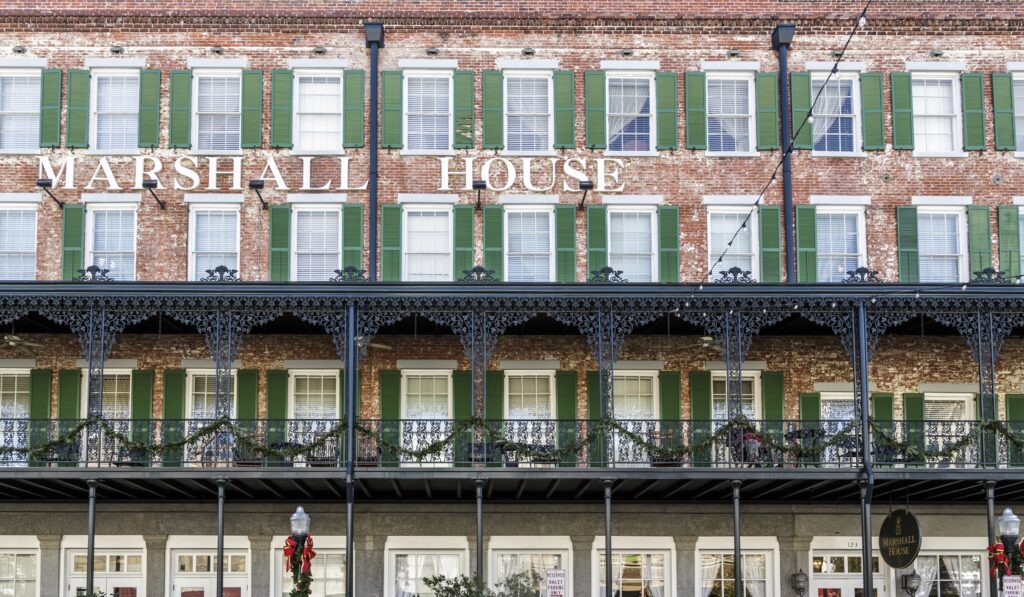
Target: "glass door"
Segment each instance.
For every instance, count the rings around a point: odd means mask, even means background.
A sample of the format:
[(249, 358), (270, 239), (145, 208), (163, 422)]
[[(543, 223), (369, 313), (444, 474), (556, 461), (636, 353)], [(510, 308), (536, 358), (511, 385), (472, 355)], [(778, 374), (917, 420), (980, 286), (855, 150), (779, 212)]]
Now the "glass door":
[[(421, 449), (448, 436), (452, 432), (450, 378), (449, 372), (408, 374), (403, 377), (404, 387), (402, 409), (401, 435), (400, 439), (402, 447), (409, 450)], [(446, 466), (453, 462), (455, 452), (450, 444), (437, 453), (427, 456), (420, 460), (414, 457), (403, 455), (402, 461), (417, 466)], [(460, 437), (455, 442), (463, 441)], [(467, 437), (465, 441), (472, 441)]]
[[(515, 443), (528, 446), (530, 450), (539, 455), (550, 453), (556, 449), (556, 432), (553, 375), (548, 373), (509, 373), (507, 377), (507, 386), (505, 406), (504, 436)], [(516, 465), (539, 466), (552, 466), (542, 457), (534, 458), (514, 453), (506, 453), (505, 458)]]
[[(192, 551), (176, 550), (171, 557), (175, 565), (172, 581), (172, 597), (213, 597), (216, 592), (216, 556), (213, 550)], [(225, 551), (226, 566), (224, 573), (224, 584), (223, 597), (250, 597), (250, 590), (247, 566), (248, 556), (243, 550)]]
[[(132, 552), (98, 552), (94, 554), (94, 583), (93, 592), (104, 593), (109, 597), (144, 597), (142, 561), (142, 554), (141, 550)], [(85, 550), (69, 552), (69, 564), (70, 568), (67, 578), (66, 593), (67, 597), (76, 597), (90, 593), (86, 584), (87, 566), (87, 556)]]
[[(658, 432), (658, 420), (655, 375), (648, 373), (615, 375), (613, 381), (614, 398), (613, 403), (613, 415), (620, 425), (630, 432), (648, 440), (655, 440)], [(631, 466), (649, 466), (650, 458), (647, 450), (626, 438), (619, 432), (613, 432), (611, 462), (616, 465)]]
[[(815, 554), (812, 560), (812, 588), (810, 597), (864, 597), (863, 584), (862, 556), (840, 553)], [(885, 594), (884, 580), (879, 573), (879, 562), (877, 557), (872, 557), (873, 580), (872, 593), (873, 597)]]

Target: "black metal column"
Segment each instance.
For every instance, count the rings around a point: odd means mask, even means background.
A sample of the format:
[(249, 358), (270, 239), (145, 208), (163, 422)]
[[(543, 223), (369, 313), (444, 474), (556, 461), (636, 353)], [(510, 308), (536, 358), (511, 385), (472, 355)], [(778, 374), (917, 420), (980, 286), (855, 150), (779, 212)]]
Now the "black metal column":
[(860, 417), (863, 476), (860, 483), (862, 567), (863, 596), (873, 597), (872, 535), (871, 526), (871, 508), (874, 484), (873, 465), (871, 449), (869, 383), (869, 344), (866, 306), (862, 300), (857, 307), (857, 340), (854, 348), (855, 378), (855, 390)]
[(372, 282), (378, 279), (377, 265), (378, 243), (377, 225), (378, 221), (378, 167), (379, 137), (378, 116), (379, 94), (379, 49), (384, 46), (384, 29), (382, 23), (365, 23), (366, 46), (370, 49), (370, 65), (369, 80), (370, 84), (369, 111), (369, 172), (368, 176), (369, 216), (369, 261), (368, 280)]
[(859, 483), (860, 487), (861, 515), (862, 576), (863, 592), (864, 597), (873, 595), (873, 573), (872, 558), (871, 505), (871, 498), (874, 487), (866, 480), (862, 479)]
[(357, 315), (355, 301), (350, 301), (346, 308), (346, 314), (344, 336), (346, 374), (345, 378), (346, 420), (345, 438), (346, 470), (346, 572), (345, 576), (346, 596), (350, 597), (355, 595), (354, 584), (354, 545), (355, 541), (354, 510), (355, 494), (354, 463), (356, 456), (355, 423), (357, 417), (358, 375), (358, 350), (356, 345)]
[(606, 589), (605, 593), (606, 597), (613, 597), (613, 582), (612, 529), (612, 491), (613, 479), (603, 479), (604, 490), (605, 512), (605, 577)]
[(97, 489), (98, 481), (91, 479), (86, 481), (88, 488), (87, 542), (87, 577), (86, 579), (87, 593), (91, 594), (94, 589), (94, 562), (95, 540), (95, 510)]
[(792, 187), (791, 155), (792, 151), (791, 119), (788, 67), (788, 50), (795, 32), (795, 26), (790, 24), (779, 24), (772, 33), (772, 47), (779, 53), (779, 89), (781, 125), (781, 146), (783, 150), (783, 162), (782, 166), (784, 205), (783, 211), (786, 267), (786, 280), (788, 284), (797, 282), (796, 271), (793, 194)]
[[(995, 493), (996, 481), (989, 480), (984, 482), (986, 502), (987, 506), (987, 525), (988, 541), (989, 545), (995, 544), (996, 540), (995, 517)], [(998, 580), (996, 576), (989, 574), (990, 588), (990, 596), (994, 597), (998, 596)]]
[(216, 595), (223, 595), (224, 579), (224, 514), (225, 488), (227, 481), (225, 478), (218, 478), (216, 481), (218, 497), (217, 532), (216, 563)]
[(483, 523), (483, 500), (485, 480), (476, 478), (475, 483), (476, 511), (476, 574), (482, 583), (485, 579), (484, 572)]
[(744, 595), (741, 538), (740, 497), (741, 480), (734, 480), (731, 482), (732, 488), (733, 512), (733, 544), (735, 587), (734, 595)]

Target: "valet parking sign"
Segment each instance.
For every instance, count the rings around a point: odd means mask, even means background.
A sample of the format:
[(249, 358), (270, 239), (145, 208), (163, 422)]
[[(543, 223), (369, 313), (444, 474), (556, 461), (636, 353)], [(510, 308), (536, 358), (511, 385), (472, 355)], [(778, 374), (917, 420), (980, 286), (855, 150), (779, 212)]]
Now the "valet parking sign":
[(546, 581), (547, 597), (566, 597), (566, 570), (557, 568), (547, 571)]
[(879, 534), (879, 545), (881, 556), (886, 563), (893, 568), (900, 569), (909, 567), (914, 561), (919, 553), (922, 537), (920, 527), (915, 517), (908, 510), (900, 509), (892, 512), (883, 521)]

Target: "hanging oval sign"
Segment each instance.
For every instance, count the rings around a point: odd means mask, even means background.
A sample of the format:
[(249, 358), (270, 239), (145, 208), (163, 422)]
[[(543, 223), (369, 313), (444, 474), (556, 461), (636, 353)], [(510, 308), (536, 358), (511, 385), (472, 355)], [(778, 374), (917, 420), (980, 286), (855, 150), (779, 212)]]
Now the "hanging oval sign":
[(915, 560), (919, 552), (922, 539), (921, 529), (915, 516), (908, 511), (903, 509), (892, 511), (884, 520), (879, 533), (879, 546), (882, 558), (890, 567), (900, 569), (909, 567)]

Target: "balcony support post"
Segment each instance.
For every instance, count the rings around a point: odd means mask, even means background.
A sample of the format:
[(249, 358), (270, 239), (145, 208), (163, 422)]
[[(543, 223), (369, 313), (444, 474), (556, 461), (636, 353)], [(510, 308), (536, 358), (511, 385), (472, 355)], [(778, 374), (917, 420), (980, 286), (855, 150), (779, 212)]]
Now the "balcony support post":
[(734, 480), (731, 482), (732, 490), (733, 514), (733, 551), (734, 559), (735, 595), (744, 595), (741, 537), (740, 494), (742, 484), (742, 480)]
[(355, 595), (354, 573), (355, 515), (354, 511), (355, 495), (354, 463), (356, 456), (355, 423), (357, 415), (358, 377), (358, 351), (356, 347), (356, 335), (357, 316), (355, 301), (349, 301), (347, 305), (344, 329), (344, 360), (346, 373), (345, 384), (346, 427), (345, 431), (346, 509), (346, 571), (345, 576), (346, 590), (345, 595)]
[(98, 481), (94, 479), (90, 479), (86, 481), (88, 489), (87, 544), (87, 559), (86, 592), (92, 594), (94, 586), (94, 563), (95, 541), (95, 511)]
[(861, 450), (863, 469), (863, 473), (860, 483), (862, 571), (863, 595), (874, 595), (872, 587), (873, 581), (871, 515), (871, 507), (874, 485), (873, 465), (871, 449), (869, 385), (869, 346), (867, 309), (863, 300), (857, 304), (856, 316), (857, 332), (853, 355), (856, 402), (859, 413), (859, 424), (861, 432)]
[(602, 479), (604, 490), (605, 514), (605, 527), (604, 531), (605, 547), (605, 582), (606, 586), (605, 593), (605, 597), (613, 597), (614, 593), (613, 588), (613, 567), (612, 563), (613, 559), (612, 542), (612, 495), (613, 479)]
[[(995, 517), (995, 493), (996, 481), (992, 480), (986, 480), (983, 484), (985, 489), (985, 493), (987, 509), (987, 526), (988, 542), (990, 546), (996, 543)], [(990, 591), (990, 596), (998, 596), (998, 577), (989, 573)]]
[(485, 481), (479, 478), (474, 480), (475, 490), (476, 512), (476, 536), (475, 557), (476, 575), (482, 583), (485, 579), (484, 575), (483, 516), (483, 501)]
[(224, 521), (225, 488), (227, 483), (227, 479), (223, 478), (216, 479), (218, 502), (217, 523), (216, 572), (216, 595), (223, 595), (224, 579), (224, 536), (225, 534)]

